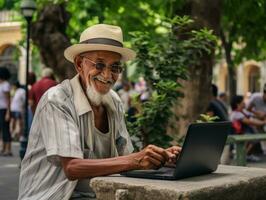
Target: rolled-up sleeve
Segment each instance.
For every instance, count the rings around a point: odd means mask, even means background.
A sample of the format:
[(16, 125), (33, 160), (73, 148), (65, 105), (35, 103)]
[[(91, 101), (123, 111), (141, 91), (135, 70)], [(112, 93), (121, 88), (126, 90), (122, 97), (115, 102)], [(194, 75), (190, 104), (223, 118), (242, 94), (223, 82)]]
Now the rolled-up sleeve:
[(44, 142), (47, 157), (48, 161), (56, 165), (60, 165), (60, 157), (84, 158), (82, 153), (80, 137), (79, 130), (77, 124), (68, 109), (64, 109), (64, 107), (59, 105), (55, 105), (54, 103), (47, 103), (40, 112), (39, 118), (38, 119), (40, 123), (41, 135)]

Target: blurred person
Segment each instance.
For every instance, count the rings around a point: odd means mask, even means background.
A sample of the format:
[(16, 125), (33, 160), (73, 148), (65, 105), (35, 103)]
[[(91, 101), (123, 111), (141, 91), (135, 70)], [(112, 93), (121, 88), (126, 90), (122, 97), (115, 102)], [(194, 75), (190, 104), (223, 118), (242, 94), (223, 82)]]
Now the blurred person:
[[(28, 75), (28, 90), (30, 91), (33, 85), (36, 81), (36, 76), (34, 72), (29, 72)], [(31, 105), (29, 105), (34, 103), (30, 101), (32, 100), (27, 100), (29, 101), (28, 110), (28, 131), (27, 131), (28, 133), (31, 126), (33, 118), (33, 111), (32, 113)], [(30, 97), (30, 92), (29, 95)]]
[(144, 78), (143, 77), (139, 77), (139, 81), (135, 83), (134, 87), (135, 91), (140, 94), (140, 100), (143, 102), (147, 101), (149, 99), (150, 95), (150, 91)]
[(230, 118), (232, 122), (237, 121), (241, 122), (242, 127), (236, 132), (238, 134), (249, 133), (253, 133), (257, 130), (253, 128), (259, 128), (265, 125), (266, 125), (266, 119), (262, 120), (254, 118), (247, 112), (246, 113), (245, 106), (244, 97), (240, 95), (237, 95), (232, 99), (231, 104), (232, 111), (230, 117)]
[(221, 92), (220, 94), (219, 92), (218, 99), (221, 103), (222, 103), (224, 107), (227, 111), (228, 114), (230, 107), (229, 109), (230, 106), (228, 104), (228, 97), (226, 93), (225, 92)]
[[(263, 92), (261, 93), (255, 93), (251, 95), (247, 108), (248, 111), (254, 114), (255, 117), (259, 119), (264, 120), (266, 119), (266, 83), (265, 83), (263, 88)], [(266, 143), (265, 141), (261, 141), (261, 146), (264, 154), (266, 155)], [(264, 127), (260, 127), (259, 130), (261, 132), (266, 132), (266, 126), (262, 126)]]
[(251, 97), (252, 95), (252, 93), (248, 91), (249, 92), (246, 92), (245, 96), (244, 94), (244, 99), (245, 105), (248, 105)]
[(29, 72), (28, 75), (28, 84), (30, 90), (32, 86), (36, 81), (36, 76), (34, 72)]
[(132, 92), (130, 82), (123, 82), (122, 85), (123, 85), (122, 89), (119, 90), (118, 93), (122, 101), (125, 112), (128, 112), (129, 107), (130, 109), (131, 103), (131, 99), (133, 94), (133, 90)]
[(146, 91), (147, 88), (145, 79), (143, 77), (139, 77), (138, 83), (137, 81), (135, 84), (135, 89), (137, 92), (141, 94)]
[(123, 47), (123, 37), (121, 27), (103, 24), (98, 24), (88, 28), (81, 33), (79, 44), (75, 44), (67, 48), (64, 53), (66, 59), (72, 62), (78, 74), (70, 80), (66, 80), (46, 92), (41, 99), (37, 107), (29, 137), (27, 152), (22, 162), (19, 187), (19, 200), (66, 199), (96, 199), (95, 194), (89, 186), (90, 178), (112, 174), (134, 169), (155, 169), (167, 163), (173, 163), (181, 149), (176, 146), (164, 149), (151, 144), (139, 152), (133, 153), (133, 147), (126, 127), (122, 102), (118, 95), (111, 89), (122, 71), (121, 61), (133, 60), (136, 54), (133, 50)]
[[(212, 84), (212, 98), (210, 103), (207, 109), (207, 114), (210, 116), (216, 116), (219, 118), (215, 120), (218, 121), (225, 121), (229, 120), (228, 115), (229, 110), (230, 110), (228, 105), (227, 102), (227, 96), (225, 92), (221, 92), (218, 96), (218, 88), (216, 85)], [(230, 162), (230, 147), (229, 145), (225, 145), (222, 155), (220, 160), (221, 164), (229, 164)]]
[(57, 83), (54, 78), (53, 71), (51, 68), (44, 68), (42, 71), (42, 76), (41, 80), (38, 81), (33, 84), (31, 89), (29, 93), (29, 104), (31, 108), (33, 114), (34, 114), (38, 103), (44, 93), (50, 88), (57, 85)]
[(2, 144), (3, 142), (2, 149), (0, 155), (7, 156), (12, 156), (11, 145), (11, 136), (9, 128), (10, 116), (10, 85), (8, 81), (11, 75), (8, 69), (4, 67), (0, 67), (0, 132), (2, 132)]
[(122, 81), (123, 77), (122, 74), (120, 74), (117, 81), (114, 85), (112, 89), (117, 92), (121, 90), (123, 87), (123, 79)]
[(11, 101), (11, 133), (15, 136), (13, 137), (18, 139), (22, 134), (23, 126), (23, 122), (22, 118), (24, 113), (25, 97), (25, 91), (21, 86), (19, 82), (17, 80), (17, 82), (13, 84), (14, 92), (15, 92), (13, 97)]
[[(246, 111), (245, 113), (245, 108), (244, 97), (240, 95), (237, 95), (232, 99), (231, 104), (232, 112), (230, 116), (230, 120), (232, 121), (233, 128), (235, 132), (235, 134), (251, 134), (256, 132), (256, 128), (259, 128), (265, 125), (266, 125), (266, 119), (262, 120), (252, 118)], [(250, 155), (250, 153), (254, 145), (254, 143), (248, 143), (247, 148), (247, 153), (248, 157), (247, 158), (252, 161), (257, 161), (261, 160), (259, 158), (254, 156), (255, 155)]]
[(218, 94), (218, 87), (216, 85), (212, 84), (211, 87), (212, 95), (211, 100), (208, 106), (207, 110), (207, 114), (210, 116), (216, 116), (219, 118), (215, 120), (217, 121), (227, 121), (229, 120), (228, 113), (227, 109), (223, 103), (217, 98)]
[(261, 93), (255, 93), (251, 95), (247, 108), (248, 111), (253, 113), (256, 117), (263, 120), (264, 119), (266, 119), (266, 83), (265, 83), (263, 88), (263, 92)]

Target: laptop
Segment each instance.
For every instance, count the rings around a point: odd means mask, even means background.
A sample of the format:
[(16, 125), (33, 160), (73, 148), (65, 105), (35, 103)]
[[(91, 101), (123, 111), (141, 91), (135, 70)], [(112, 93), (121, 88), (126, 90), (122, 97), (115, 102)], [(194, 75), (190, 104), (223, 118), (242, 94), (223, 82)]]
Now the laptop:
[(155, 170), (134, 170), (121, 173), (121, 175), (129, 177), (144, 178), (155, 179), (170, 180), (174, 180), (206, 174), (212, 173), (217, 169), (224, 146), (226, 142), (227, 137), (230, 132), (231, 128), (231, 122), (215, 122), (211, 123), (199, 123), (191, 124), (188, 128), (184, 143), (182, 149), (178, 158), (177, 159), (175, 168), (165, 167)]

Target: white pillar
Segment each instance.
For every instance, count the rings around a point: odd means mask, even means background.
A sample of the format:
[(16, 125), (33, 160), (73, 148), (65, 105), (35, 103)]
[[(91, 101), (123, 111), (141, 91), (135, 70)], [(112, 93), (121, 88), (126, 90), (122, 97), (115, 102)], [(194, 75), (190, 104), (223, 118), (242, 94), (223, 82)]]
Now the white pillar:
[(260, 68), (260, 81), (261, 85), (260, 83), (261, 89), (262, 92), (263, 88), (263, 87), (266, 82), (266, 61), (262, 61), (264, 62), (260, 62), (260, 66), (259, 64)]
[(245, 82), (244, 77), (244, 66), (243, 64), (239, 64), (241, 65), (237, 66), (237, 70), (236, 74), (237, 78), (236, 76), (237, 82), (237, 94), (240, 95), (245, 95), (244, 92), (244, 80)]
[(26, 49), (24, 47), (20, 46), (19, 45), (19, 49), (21, 53), (21, 55), (19, 59), (18, 72), (18, 79), (19, 81), (23, 86), (26, 82)]

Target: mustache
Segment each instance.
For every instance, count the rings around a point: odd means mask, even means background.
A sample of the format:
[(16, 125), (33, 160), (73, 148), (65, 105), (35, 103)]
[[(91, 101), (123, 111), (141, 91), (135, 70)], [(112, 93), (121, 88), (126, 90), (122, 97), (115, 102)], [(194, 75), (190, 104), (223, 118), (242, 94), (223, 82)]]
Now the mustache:
[(114, 81), (111, 79), (107, 79), (107, 80), (100, 75), (98, 75), (91, 78), (94, 80), (98, 80), (105, 83), (112, 84), (110, 85), (114, 84)]

